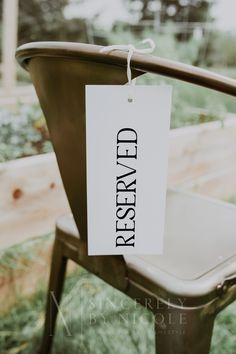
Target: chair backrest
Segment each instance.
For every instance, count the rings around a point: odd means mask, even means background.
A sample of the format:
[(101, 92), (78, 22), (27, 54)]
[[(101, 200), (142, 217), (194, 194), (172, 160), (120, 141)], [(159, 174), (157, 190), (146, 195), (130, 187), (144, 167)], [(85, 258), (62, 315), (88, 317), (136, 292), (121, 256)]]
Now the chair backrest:
[[(126, 70), (127, 60), (127, 53), (119, 51), (114, 51), (108, 54), (100, 53), (100, 46), (73, 43), (55, 42), (36, 42), (20, 46), (16, 53), (17, 60), (30, 74), (46, 119), (67, 196), (78, 228), (83, 239), (87, 239), (87, 215), (86, 192), (86, 152), (85, 129), (85, 84), (123, 84), (127, 82)], [(160, 74), (210, 88), (236, 97), (236, 81), (198, 68), (151, 56), (134, 54), (132, 58), (131, 65), (133, 78), (148, 72)]]

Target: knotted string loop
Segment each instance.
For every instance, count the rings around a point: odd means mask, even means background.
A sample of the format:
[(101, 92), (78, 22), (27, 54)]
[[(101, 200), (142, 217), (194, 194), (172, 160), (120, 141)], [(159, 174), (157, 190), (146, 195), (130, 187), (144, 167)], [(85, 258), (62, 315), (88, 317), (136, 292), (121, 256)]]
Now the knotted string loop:
[(114, 50), (119, 50), (128, 52), (127, 59), (127, 75), (128, 83), (130, 87), (130, 94), (128, 99), (129, 103), (133, 101), (133, 92), (131, 92), (131, 89), (134, 84), (135, 86), (135, 80), (132, 80), (131, 65), (131, 59), (134, 53), (143, 54), (150, 54), (154, 51), (155, 47), (155, 44), (153, 40), (149, 38), (142, 40), (140, 44), (144, 44), (148, 43), (150, 47), (144, 48), (137, 48), (133, 45), (132, 44), (124, 45), (112, 45), (104, 47), (99, 51), (102, 53), (108, 53)]

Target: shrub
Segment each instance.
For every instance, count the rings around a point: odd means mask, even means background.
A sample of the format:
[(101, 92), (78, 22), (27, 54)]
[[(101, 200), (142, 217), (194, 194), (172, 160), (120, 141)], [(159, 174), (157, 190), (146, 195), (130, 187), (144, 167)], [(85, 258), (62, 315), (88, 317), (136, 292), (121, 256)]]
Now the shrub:
[(0, 114), (0, 162), (4, 162), (4, 161), (37, 154), (51, 151), (52, 149), (49, 139), (48, 133), (43, 115), (38, 105), (31, 106), (19, 106), (17, 110), (13, 112), (2, 110)]

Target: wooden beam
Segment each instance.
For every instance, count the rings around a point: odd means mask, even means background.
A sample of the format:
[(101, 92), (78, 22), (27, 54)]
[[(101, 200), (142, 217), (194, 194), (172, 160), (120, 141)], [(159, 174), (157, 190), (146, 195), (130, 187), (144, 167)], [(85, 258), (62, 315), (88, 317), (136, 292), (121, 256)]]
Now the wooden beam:
[(2, 42), (2, 78), (4, 93), (6, 96), (10, 96), (13, 92), (16, 85), (16, 69), (15, 52), (17, 45), (18, 20), (18, 0), (3, 0), (3, 25), (2, 29), (3, 33)]
[(23, 241), (31, 237), (42, 235), (47, 233), (53, 230), (55, 226), (55, 221), (60, 215), (70, 212), (70, 210), (60, 176), (56, 160), (55, 155), (53, 153), (20, 159), (13, 161), (0, 164), (0, 227), (1, 231), (0, 238), (0, 248), (4, 248)]
[[(5, 248), (29, 238), (47, 233), (54, 229), (55, 221), (60, 215), (70, 211), (58, 169), (55, 155), (51, 153), (17, 160), (0, 164), (0, 248)], [(236, 118), (226, 120), (223, 129), (220, 122), (209, 123), (198, 126), (172, 130), (170, 134), (168, 185), (177, 187), (183, 190), (189, 190), (220, 199), (228, 199), (236, 194), (236, 186), (235, 182), (236, 176)]]

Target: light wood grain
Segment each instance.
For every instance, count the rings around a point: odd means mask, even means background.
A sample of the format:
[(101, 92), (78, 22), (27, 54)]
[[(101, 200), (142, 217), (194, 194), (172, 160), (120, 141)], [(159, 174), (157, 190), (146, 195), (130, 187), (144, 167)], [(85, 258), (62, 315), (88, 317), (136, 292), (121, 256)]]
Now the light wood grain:
[[(51, 153), (0, 164), (0, 248), (4, 248), (23, 241), (31, 237), (44, 234), (54, 229), (55, 221), (59, 216), (70, 211), (61, 180), (55, 156)], [(222, 199), (227, 199), (236, 195), (236, 118), (230, 118), (225, 121), (223, 129), (220, 122), (208, 123), (193, 127), (176, 129), (170, 132), (169, 156), (168, 185)]]
[(59, 216), (70, 211), (70, 210), (59, 173), (54, 153), (21, 159), (15, 161), (4, 163), (0, 165), (0, 248), (8, 247), (31, 237), (45, 234), (54, 229), (55, 221)]

